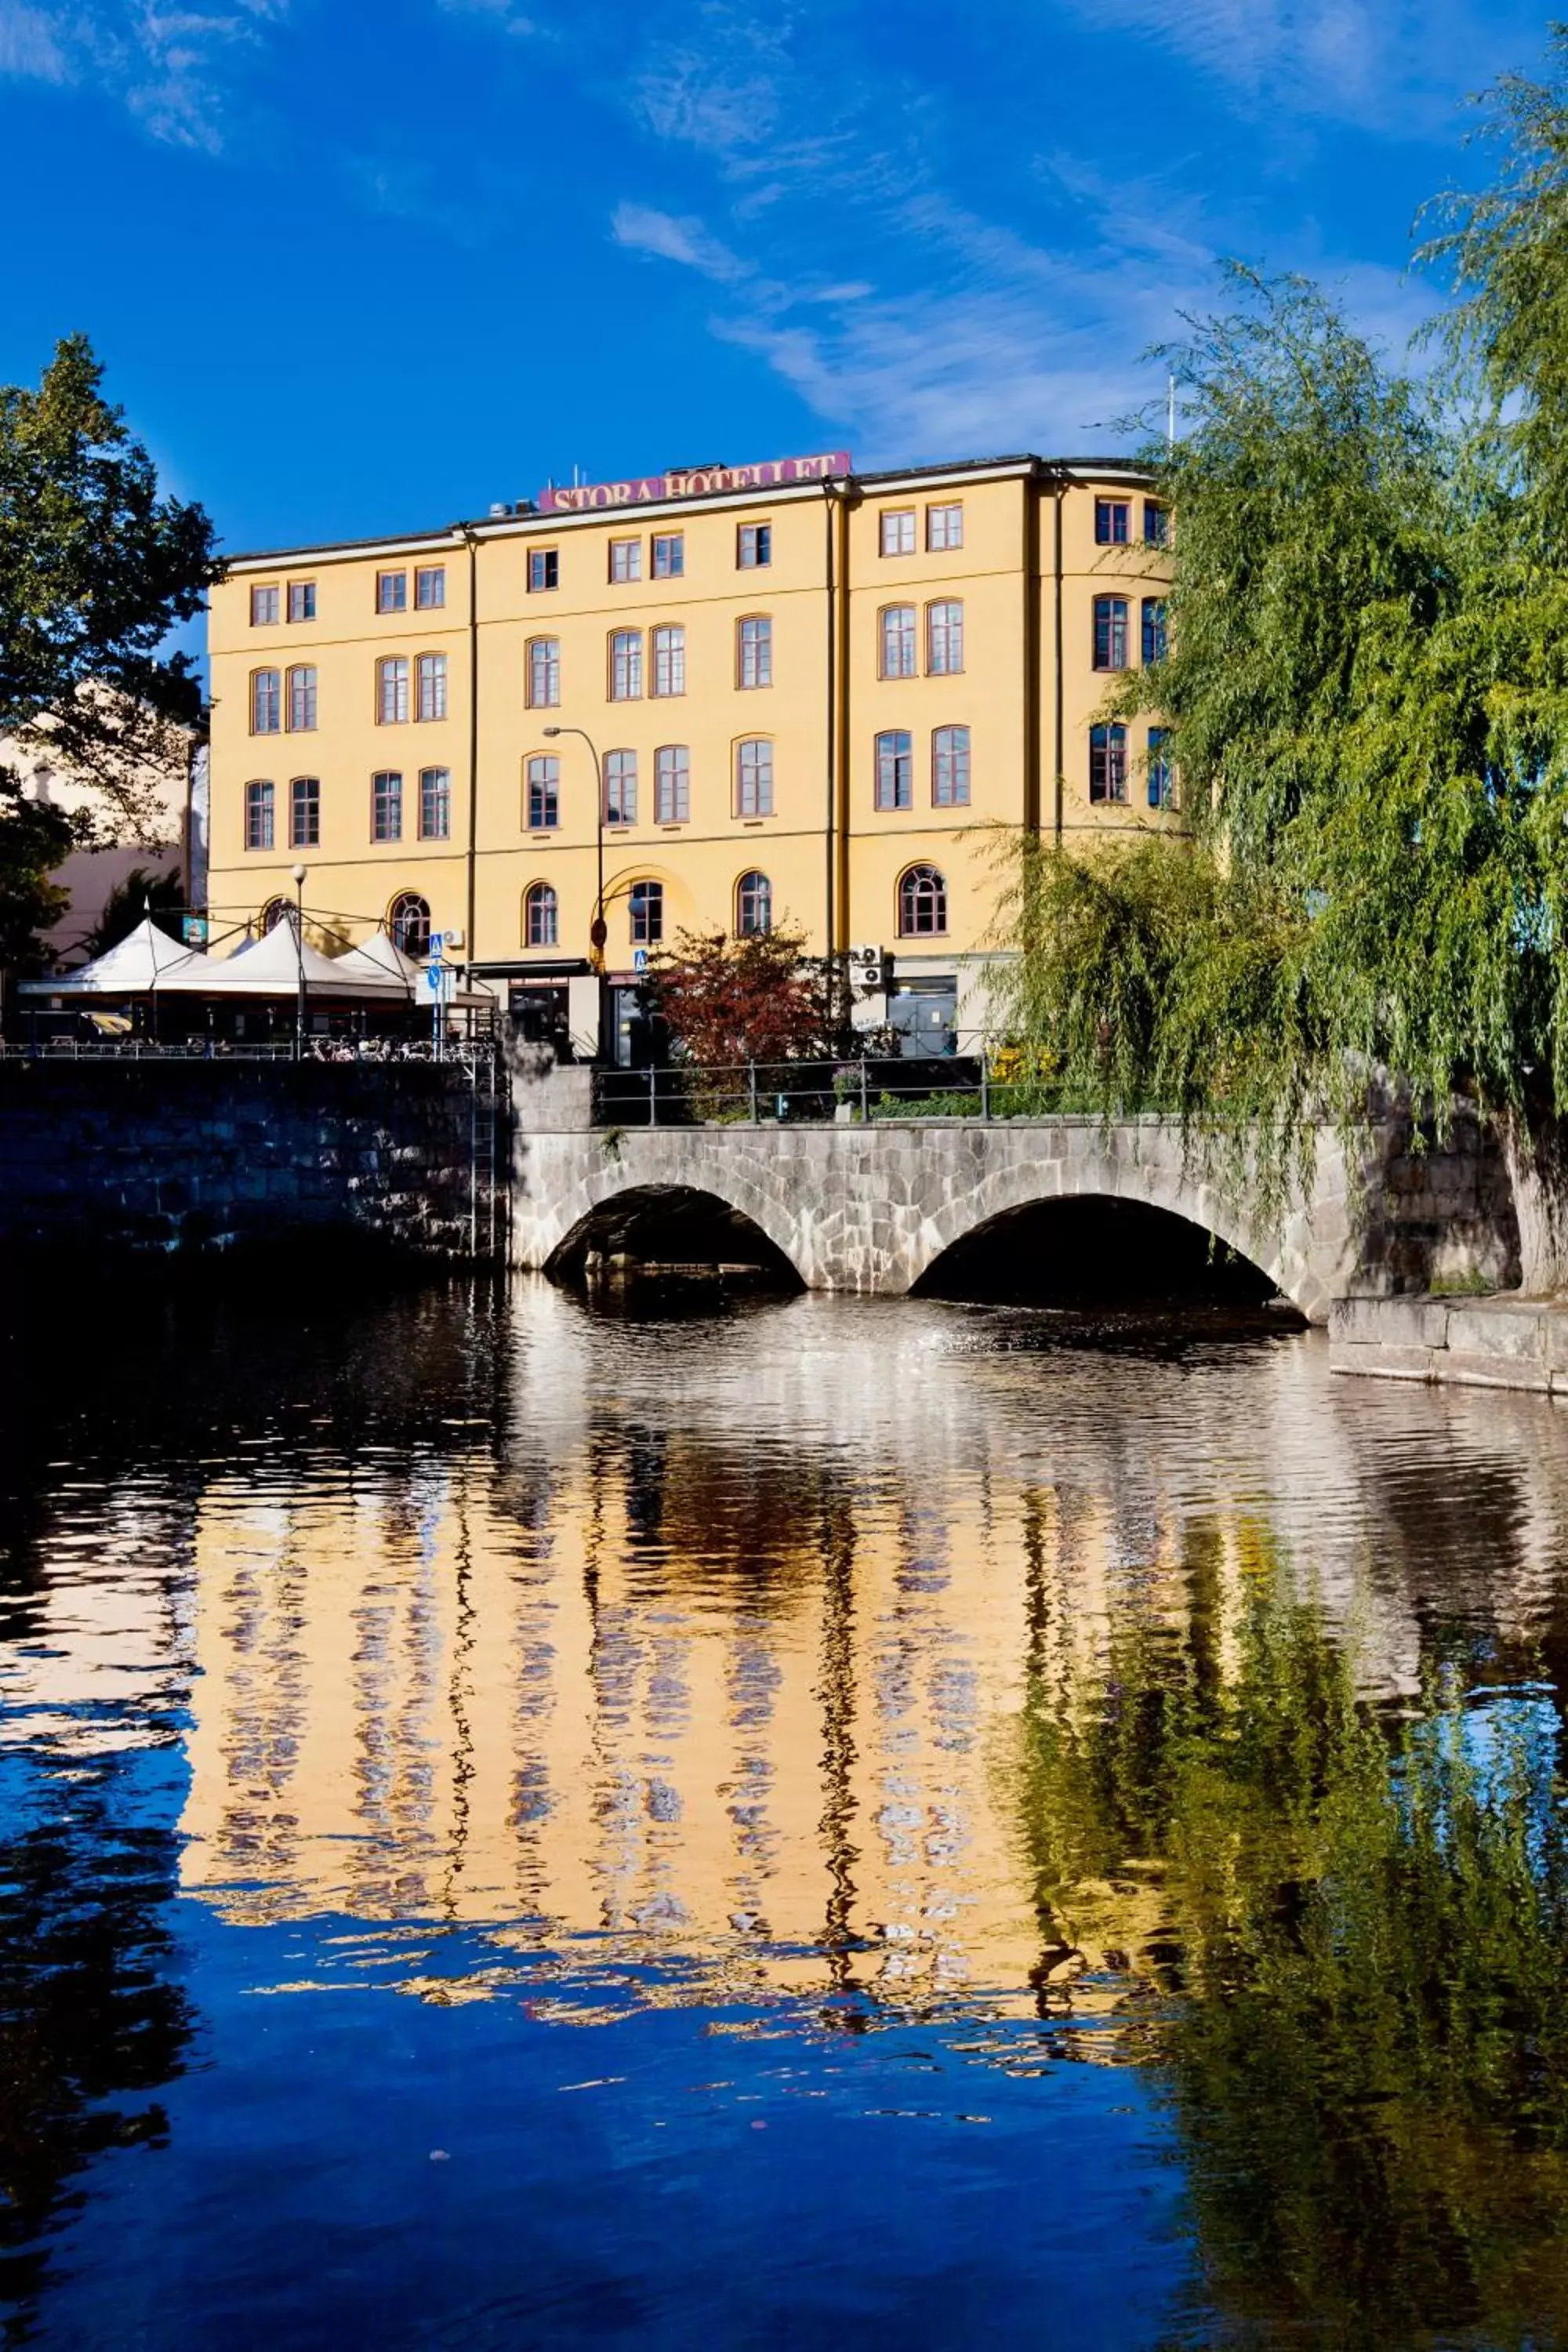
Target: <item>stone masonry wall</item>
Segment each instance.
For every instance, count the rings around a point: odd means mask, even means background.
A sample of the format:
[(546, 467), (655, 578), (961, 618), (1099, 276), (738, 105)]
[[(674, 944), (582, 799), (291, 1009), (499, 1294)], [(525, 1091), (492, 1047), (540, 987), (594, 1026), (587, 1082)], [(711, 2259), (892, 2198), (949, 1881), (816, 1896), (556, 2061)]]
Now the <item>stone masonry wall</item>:
[(899, 1120), (867, 1125), (752, 1125), (592, 1130), (588, 1072), (523, 1068), (517, 1073), (513, 1155), (513, 1261), (543, 1267), (583, 1221), (632, 1191), (675, 1188), (710, 1193), (751, 1219), (792, 1263), (808, 1288), (898, 1295), (910, 1289), (945, 1249), (990, 1218), (1037, 1202), (1075, 1196), (1121, 1197), (1166, 1210), (1210, 1231), (1258, 1265), (1312, 1321), (1325, 1321), (1334, 1297), (1426, 1288), (1436, 1277), (1489, 1286), (1518, 1281), (1518, 1234), (1502, 1161), (1473, 1128), (1458, 1130), (1446, 1150), (1412, 1150), (1409, 1126), (1393, 1119), (1378, 1130), (1371, 1165), (1352, 1186), (1332, 1134), (1321, 1135), (1310, 1198), (1295, 1203), (1278, 1227), (1264, 1226), (1186, 1166), (1179, 1133), (1152, 1118), (1106, 1128), (1093, 1118)]
[(44, 1245), (103, 1256), (193, 1252), (280, 1239), (305, 1230), (353, 1233), (410, 1250), (458, 1257), (469, 1251), (471, 1085), (462, 1066), (426, 1064), (346, 1065), (108, 1059), (0, 1062), (0, 1252), (11, 1257)]

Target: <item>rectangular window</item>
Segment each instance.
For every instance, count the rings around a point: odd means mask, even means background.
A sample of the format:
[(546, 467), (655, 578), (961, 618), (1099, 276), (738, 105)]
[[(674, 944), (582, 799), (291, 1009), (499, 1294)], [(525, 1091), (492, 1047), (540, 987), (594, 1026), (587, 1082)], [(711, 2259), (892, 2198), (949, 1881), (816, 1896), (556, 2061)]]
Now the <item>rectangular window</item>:
[(916, 609), (911, 605), (899, 605), (882, 609), (880, 619), (879, 675), (884, 678), (911, 677), (917, 675)]
[(289, 672), (288, 714), (287, 722), (289, 731), (310, 731), (317, 726), (317, 672), (314, 667), (296, 667)]
[(405, 611), (407, 602), (407, 574), (403, 570), (378, 572), (376, 583), (376, 610), (378, 614), (393, 614)]
[(939, 807), (968, 806), (970, 803), (970, 729), (966, 726), (948, 726), (932, 731), (932, 803)]
[(389, 657), (377, 662), (377, 697), (376, 709), (378, 724), (405, 723), (409, 717), (409, 665), (405, 657)]
[(684, 547), (683, 533), (654, 535), (652, 541), (652, 573), (655, 580), (677, 578), (684, 575)]
[(629, 934), (633, 946), (659, 944), (663, 937), (663, 885), (656, 881), (643, 881), (633, 885), (628, 898)]
[(315, 778), (302, 777), (292, 780), (290, 786), (289, 828), (289, 845), (294, 848), (318, 846), (320, 842), (320, 780)]
[(288, 590), (288, 616), (290, 623), (310, 621), (316, 617), (316, 583), (312, 582), (290, 582)]
[(767, 688), (772, 685), (772, 619), (766, 616), (749, 616), (738, 623), (738, 682), (742, 689)]
[(1147, 793), (1149, 808), (1170, 811), (1175, 804), (1172, 765), (1165, 750), (1169, 730), (1152, 726), (1148, 730)]
[(666, 746), (656, 751), (656, 821), (660, 824), (684, 824), (689, 820), (689, 751), (687, 746)]
[(643, 643), (641, 631), (613, 632), (610, 641), (610, 698), (614, 699), (638, 698), (643, 693)]
[(773, 814), (773, 748), (770, 740), (743, 740), (737, 749), (736, 810), (741, 817), (765, 817)]
[(279, 591), (276, 585), (253, 586), (250, 595), (250, 617), (252, 626), (277, 625), (279, 615)]
[(1142, 653), (1144, 667), (1164, 660), (1166, 654), (1166, 609), (1164, 599), (1144, 598), (1142, 604)]
[(378, 843), (397, 842), (402, 836), (402, 774), (395, 772), (378, 772), (373, 778), (373, 839)]
[(931, 551), (947, 551), (962, 548), (963, 544), (963, 509), (961, 502), (927, 507), (927, 548)]
[(652, 668), (652, 692), (657, 698), (684, 695), (686, 688), (686, 660), (685, 630), (682, 625), (657, 627), (651, 634)]
[(634, 824), (637, 821), (637, 761), (636, 751), (619, 750), (606, 753), (605, 763), (605, 821), (607, 825)]
[(886, 510), (880, 515), (879, 552), (885, 557), (914, 554), (916, 551), (916, 512), (912, 508), (908, 509)]
[(639, 582), (642, 578), (642, 543), (640, 538), (625, 538), (609, 541), (609, 575), (611, 582), (620, 583)]
[(419, 836), (424, 839), (444, 840), (450, 837), (450, 771), (443, 766), (421, 770), (419, 781)]
[(556, 590), (559, 584), (559, 552), (553, 549), (534, 549), (528, 552), (528, 587), (530, 593)]
[(928, 609), (927, 669), (930, 676), (947, 676), (961, 673), (964, 666), (963, 641), (963, 607), (961, 601), (933, 603)]
[(890, 730), (879, 735), (876, 740), (876, 806), (878, 810), (900, 810), (912, 808), (912, 737), (907, 730)]
[(530, 708), (554, 708), (559, 706), (561, 694), (561, 660), (559, 641), (552, 638), (537, 638), (529, 643), (527, 667), (527, 701)]
[(558, 829), (560, 819), (560, 760), (555, 755), (536, 755), (529, 758), (526, 764), (527, 804), (527, 825), (530, 830)]
[(253, 672), (251, 685), (251, 719), (250, 731), (254, 734), (265, 734), (279, 731), (281, 720), (280, 673), (274, 668)]
[(1095, 539), (1099, 545), (1118, 545), (1129, 543), (1131, 506), (1128, 500), (1097, 498), (1095, 512)]
[(1163, 548), (1169, 543), (1169, 513), (1165, 507), (1156, 501), (1145, 500), (1143, 508), (1143, 531), (1146, 543)]
[(446, 603), (444, 565), (417, 568), (415, 574), (416, 610), (444, 610)]
[(1127, 668), (1128, 604), (1126, 599), (1109, 596), (1095, 598), (1093, 611), (1093, 667), (1098, 671), (1119, 671)]
[(247, 850), (271, 851), (274, 846), (274, 785), (269, 780), (247, 782), (245, 796), (245, 838)]
[(738, 527), (737, 566), (742, 569), (763, 568), (771, 564), (772, 524), (743, 524)]
[(416, 666), (418, 718), (422, 720), (437, 720), (446, 719), (447, 709), (447, 656), (440, 654), (427, 654), (418, 656)]
[(1118, 723), (1095, 725), (1090, 730), (1089, 768), (1089, 798), (1091, 803), (1124, 803), (1126, 799), (1126, 726)]

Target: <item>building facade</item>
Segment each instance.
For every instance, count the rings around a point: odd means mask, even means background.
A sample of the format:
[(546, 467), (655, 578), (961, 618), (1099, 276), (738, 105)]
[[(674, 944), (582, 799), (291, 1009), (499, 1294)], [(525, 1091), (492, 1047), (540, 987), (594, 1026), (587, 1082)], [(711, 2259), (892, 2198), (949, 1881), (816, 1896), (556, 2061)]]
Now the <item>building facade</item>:
[(592, 928), (603, 899), (605, 968), (624, 1013), (646, 957), (679, 933), (798, 925), (813, 951), (862, 950), (868, 1013), (951, 1048), (987, 957), (996, 894), (995, 827), (1033, 827), (1069, 844), (1109, 830), (1181, 824), (1158, 730), (1108, 721), (1101, 708), (1117, 672), (1155, 657), (1163, 641), (1166, 519), (1146, 476), (1121, 462), (1020, 457), (866, 476), (836, 456), (565, 490), (422, 536), (234, 558), (212, 595), (212, 907), (216, 932), (293, 898), (292, 866), (304, 863), (306, 918), (353, 939), (384, 922), (417, 950), (434, 929), (449, 954), (518, 1003), (552, 1004), (581, 1041), (593, 1022)]

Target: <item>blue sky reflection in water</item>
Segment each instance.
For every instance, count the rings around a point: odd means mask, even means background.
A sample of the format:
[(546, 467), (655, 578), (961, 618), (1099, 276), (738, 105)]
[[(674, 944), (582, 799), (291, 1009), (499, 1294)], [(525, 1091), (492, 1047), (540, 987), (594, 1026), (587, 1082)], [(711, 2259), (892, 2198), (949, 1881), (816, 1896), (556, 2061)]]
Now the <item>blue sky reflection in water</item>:
[(16, 2340), (58, 2345), (827, 2344), (853, 2326), (930, 2343), (1542, 2345), (1563, 2340), (1568, 2032), (1556, 2021), (1568, 1894), (1557, 1784), (1568, 1486), (1555, 1421), (1534, 1401), (1330, 1383), (1318, 1339), (1074, 1348), (1049, 1316), (805, 1298), (713, 1320), (596, 1322), (574, 1300), (525, 1282), (504, 1302), (455, 1289), (317, 1309), (287, 1332), (256, 1300), (144, 1316), (121, 1360), (70, 1389), (66, 1426), (14, 1431), (4, 1466), (0, 2048), (6, 2081), (0, 2268)]

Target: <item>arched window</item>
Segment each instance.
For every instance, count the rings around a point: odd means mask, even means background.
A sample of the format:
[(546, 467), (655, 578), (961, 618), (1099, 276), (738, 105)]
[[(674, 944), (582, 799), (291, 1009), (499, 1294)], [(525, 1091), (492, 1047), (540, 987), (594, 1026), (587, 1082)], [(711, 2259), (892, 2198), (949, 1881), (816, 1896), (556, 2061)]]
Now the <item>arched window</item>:
[(253, 780), (245, 785), (245, 845), (247, 850), (271, 851), (275, 843), (275, 787), (272, 780)]
[(281, 724), (281, 693), (280, 672), (275, 668), (255, 670), (251, 675), (250, 730), (251, 734), (267, 734), (279, 731)]
[(739, 936), (746, 937), (767, 933), (772, 929), (772, 890), (770, 877), (759, 871), (753, 870), (742, 875), (736, 887), (736, 929)]
[(884, 678), (912, 678), (917, 673), (917, 629), (916, 610), (913, 605), (899, 604), (883, 608), (879, 615), (879, 675)]
[(1143, 665), (1150, 666), (1165, 659), (1167, 649), (1166, 604), (1164, 598), (1144, 598), (1142, 604), (1142, 653)]
[(258, 919), (260, 935), (265, 936), (279, 924), (291, 919), (292, 909), (289, 901), (281, 897), (277, 897), (265, 903)]
[(689, 749), (682, 744), (659, 747), (655, 753), (655, 821), (660, 824), (684, 824), (689, 820)]
[(419, 834), (421, 838), (445, 840), (450, 837), (451, 782), (449, 771), (443, 766), (421, 770), (419, 779)]
[(546, 883), (535, 883), (527, 889), (524, 898), (524, 943), (531, 948), (552, 948), (558, 945), (559, 915), (557, 891)]
[(406, 723), (409, 718), (409, 665), (406, 657), (385, 657), (376, 663), (376, 718), (379, 724)]
[(431, 928), (430, 909), (425, 898), (415, 891), (404, 891), (395, 898), (389, 910), (388, 929), (395, 943), (407, 955), (422, 958), (428, 953)]
[(939, 807), (967, 806), (970, 802), (970, 730), (965, 724), (934, 729), (932, 735), (932, 804)]
[(652, 675), (651, 691), (656, 698), (683, 695), (686, 689), (686, 633), (683, 625), (669, 625), (655, 628), (651, 633)]
[(294, 848), (320, 846), (321, 790), (320, 780), (313, 777), (297, 777), (291, 780), (289, 789), (289, 846)]
[(1122, 803), (1127, 799), (1127, 729), (1120, 722), (1107, 722), (1094, 725), (1089, 731), (1089, 798), (1091, 803)]
[(663, 937), (664, 898), (663, 885), (657, 881), (640, 881), (632, 885), (629, 895), (630, 938), (633, 946), (650, 946), (659, 943)]
[(770, 816), (773, 812), (773, 745), (769, 739), (751, 739), (737, 744), (735, 812), (742, 818)]
[(1093, 667), (1098, 671), (1120, 671), (1128, 667), (1128, 602), (1122, 596), (1100, 596), (1093, 601)]
[(300, 666), (290, 668), (288, 675), (287, 724), (290, 731), (310, 731), (317, 727), (318, 673), (313, 666)]
[(417, 716), (423, 721), (446, 719), (447, 707), (447, 657), (443, 653), (420, 654), (416, 661)]
[(921, 864), (908, 868), (900, 878), (898, 892), (898, 929), (900, 937), (921, 937), (945, 934), (947, 928), (947, 898), (945, 877), (932, 866)]
[(772, 621), (766, 614), (742, 617), (737, 624), (737, 684), (742, 689), (764, 688), (772, 686)]
[(931, 603), (927, 609), (927, 667), (929, 676), (942, 676), (961, 673), (964, 667), (963, 646), (963, 605), (960, 600)]
[(878, 810), (909, 809), (913, 806), (913, 772), (912, 736), (907, 730), (887, 730), (876, 737), (875, 805)]

